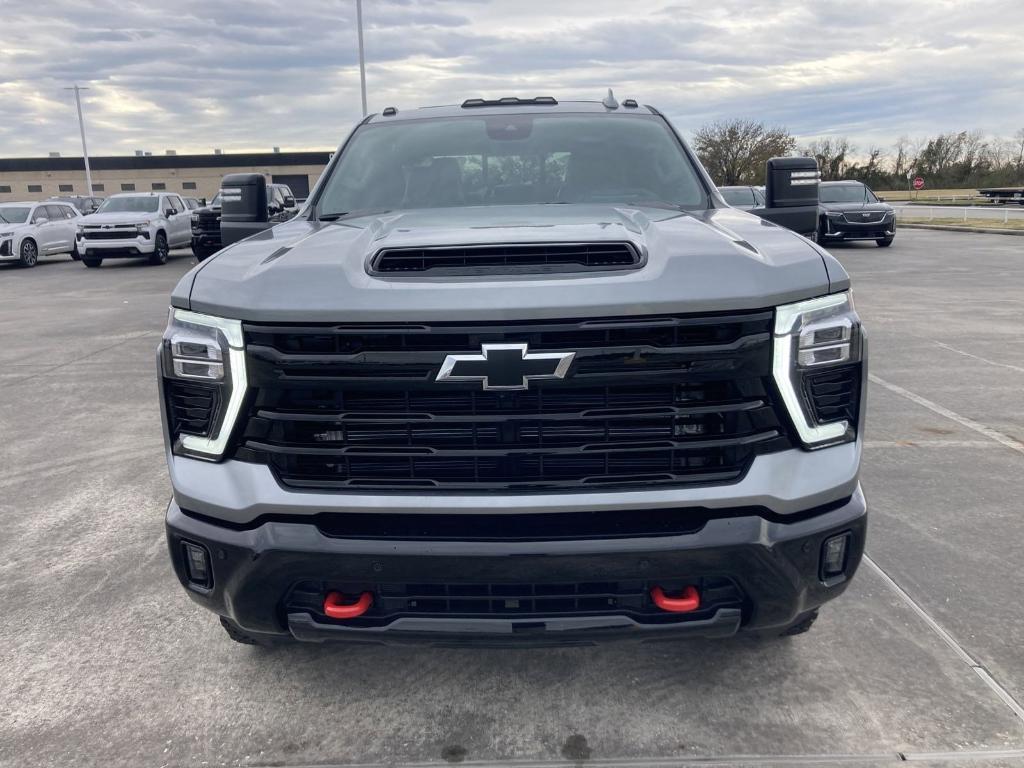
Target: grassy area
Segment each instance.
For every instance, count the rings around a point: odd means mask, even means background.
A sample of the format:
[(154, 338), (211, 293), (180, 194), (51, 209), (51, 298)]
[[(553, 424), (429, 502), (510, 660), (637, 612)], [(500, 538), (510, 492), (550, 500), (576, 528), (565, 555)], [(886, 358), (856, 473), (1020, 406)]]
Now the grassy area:
[(887, 191), (874, 190), (875, 194), (889, 201), (923, 201), (932, 200), (936, 198), (965, 197), (977, 195), (977, 189), (943, 189), (912, 191), (904, 189)]
[(901, 218), (897, 219), (897, 227), (901, 224), (914, 224), (939, 225), (975, 229), (999, 229), (1024, 230), (1024, 219), (1019, 218), (1010, 218), (1007, 222), (997, 219), (969, 219), (965, 221), (961, 218)]

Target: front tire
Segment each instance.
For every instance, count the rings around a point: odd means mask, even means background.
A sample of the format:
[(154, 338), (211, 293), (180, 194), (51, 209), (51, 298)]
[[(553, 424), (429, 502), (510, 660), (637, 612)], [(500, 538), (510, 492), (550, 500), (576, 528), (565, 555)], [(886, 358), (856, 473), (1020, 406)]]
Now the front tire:
[(232, 621), (222, 616), (220, 622), (229, 637), (239, 644), (270, 648), (288, 644), (291, 640), (289, 636), (264, 635), (257, 633), (250, 633), (244, 630)]
[(826, 240), (825, 233), (827, 229), (827, 225), (824, 218), (819, 220), (815, 235), (814, 241), (818, 244), (824, 246)]
[(101, 266), (103, 261), (103, 258), (87, 257), (82, 257), (81, 262), (88, 268), (97, 268)]
[(77, 240), (73, 243), (73, 248), (70, 254), (73, 261), (81, 261), (81, 255), (77, 244)]
[(169, 255), (169, 249), (166, 236), (163, 232), (157, 232), (154, 243), (154, 251), (149, 258), (149, 263), (153, 265), (162, 265), (167, 263)]
[(198, 245), (193, 245), (192, 248), (193, 253), (197, 260), (201, 262), (213, 255), (218, 250)]
[(19, 262), (20, 266), (28, 268), (33, 267), (38, 263), (38, 247), (34, 240), (29, 239), (25, 239), (22, 243), (19, 254)]
[(876, 245), (879, 247), (889, 247), (892, 243), (894, 239), (894, 235), (893, 237), (881, 238), (876, 240)]

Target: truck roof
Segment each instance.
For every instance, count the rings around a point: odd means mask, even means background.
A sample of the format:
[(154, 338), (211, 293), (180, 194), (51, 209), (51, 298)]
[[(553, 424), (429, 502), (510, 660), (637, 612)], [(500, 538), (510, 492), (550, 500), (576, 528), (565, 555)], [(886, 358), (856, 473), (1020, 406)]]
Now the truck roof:
[(537, 114), (557, 113), (626, 114), (657, 114), (656, 110), (646, 105), (639, 105), (635, 100), (626, 99), (611, 108), (608, 100), (557, 101), (550, 97), (535, 97), (529, 98), (506, 97), (492, 100), (478, 99), (468, 99), (460, 104), (421, 107), (404, 111), (393, 107), (387, 107), (380, 113), (371, 115), (367, 123), (379, 123), (392, 121), (477, 115), (490, 116), (494, 115), (532, 113)]

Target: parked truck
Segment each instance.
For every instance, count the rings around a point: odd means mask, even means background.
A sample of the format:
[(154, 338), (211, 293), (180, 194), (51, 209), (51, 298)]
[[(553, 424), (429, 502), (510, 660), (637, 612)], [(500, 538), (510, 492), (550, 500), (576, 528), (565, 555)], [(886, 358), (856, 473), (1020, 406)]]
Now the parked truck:
[[(157, 363), (173, 497), (165, 515), (170, 558), (188, 596), (215, 613), (233, 640), (268, 645), (286, 640), (515, 645), (753, 635), (786, 636), (809, 630), (821, 605), (845, 591), (862, 558), (868, 513), (859, 481), (865, 410), (866, 341), (844, 268), (819, 245), (772, 220), (812, 234), (817, 224), (817, 167), (807, 157), (770, 161), (761, 217), (728, 206), (682, 138), (660, 111), (631, 101), (563, 102), (544, 98), (469, 99), (463, 105), (370, 115), (345, 140), (297, 217), (225, 248), (184, 276), (174, 291)], [(259, 215), (259, 197), (239, 195), (239, 206)]]

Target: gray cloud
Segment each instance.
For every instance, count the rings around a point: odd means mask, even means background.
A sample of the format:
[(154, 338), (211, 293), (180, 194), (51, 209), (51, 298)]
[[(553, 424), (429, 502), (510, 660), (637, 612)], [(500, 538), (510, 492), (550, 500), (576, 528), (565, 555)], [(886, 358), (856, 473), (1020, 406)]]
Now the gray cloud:
[[(714, 119), (741, 115), (784, 125), (800, 136), (847, 135), (860, 145), (890, 144), (896, 137), (971, 127), (1006, 136), (1024, 125), (1018, 74), (1024, 65), (1024, 7), (1016, 0), (969, 2), (860, 0), (856, 3), (797, 0), (783, 5), (765, 0), (702, 2), (630, 2), (599, 0), (364, 0), (371, 109), (450, 103), (475, 95), (550, 94), (560, 98), (598, 98), (607, 86), (662, 108), (685, 134)], [(29, 6), (0, 0), (4, 44), (0, 49), (0, 156), (38, 155), (54, 149), (70, 156), (79, 151), (73, 99), (63, 88), (75, 81), (89, 86), (84, 105), (93, 153), (127, 153), (135, 149), (191, 151), (334, 147), (359, 115), (354, 0), (254, 0), (240, 5), (205, 0), (129, 3), (119, 0), (42, 0)]]

